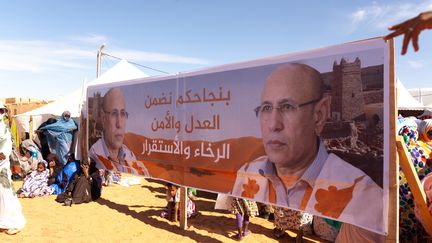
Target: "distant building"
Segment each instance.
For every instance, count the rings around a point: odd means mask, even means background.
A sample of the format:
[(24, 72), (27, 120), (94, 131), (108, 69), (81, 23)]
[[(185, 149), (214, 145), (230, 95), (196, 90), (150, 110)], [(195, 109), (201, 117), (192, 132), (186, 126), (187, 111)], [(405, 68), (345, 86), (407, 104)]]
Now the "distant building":
[(14, 116), (18, 114), (24, 113), (31, 110), (38, 108), (47, 104), (51, 103), (52, 101), (29, 98), (15, 97), (13, 98), (8, 98), (2, 99), (9, 111), (9, 116), (13, 117)]

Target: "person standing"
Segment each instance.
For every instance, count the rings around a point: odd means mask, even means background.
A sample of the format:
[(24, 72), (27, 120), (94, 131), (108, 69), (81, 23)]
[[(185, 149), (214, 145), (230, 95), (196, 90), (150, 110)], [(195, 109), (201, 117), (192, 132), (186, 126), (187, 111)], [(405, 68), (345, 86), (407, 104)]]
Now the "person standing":
[(249, 200), (241, 198), (233, 198), (231, 204), (231, 209), (232, 213), (236, 216), (236, 224), (238, 232), (237, 234), (233, 236), (234, 239), (239, 241), (243, 240), (243, 238), (251, 234), (251, 232), (248, 227), (249, 226), (250, 218), (258, 215), (258, 208), (256, 202), (254, 201)]
[(57, 154), (61, 162), (66, 165), (68, 161), (68, 157), (71, 150), (71, 146), (73, 141), (73, 135), (74, 131), (78, 128), (74, 121), (71, 117), (71, 113), (68, 111), (63, 111), (61, 118), (57, 122), (40, 127), (37, 131), (39, 133), (43, 132), (47, 136), (48, 142), (51, 152)]
[(12, 141), (10, 132), (8, 127), (5, 123), (3, 119), (6, 112), (6, 108), (2, 102), (0, 102), (0, 230), (8, 234), (15, 234), (22, 230), (26, 224), (26, 220), (22, 212), (21, 205), (12, 187), (11, 174), (9, 157), (12, 151)]

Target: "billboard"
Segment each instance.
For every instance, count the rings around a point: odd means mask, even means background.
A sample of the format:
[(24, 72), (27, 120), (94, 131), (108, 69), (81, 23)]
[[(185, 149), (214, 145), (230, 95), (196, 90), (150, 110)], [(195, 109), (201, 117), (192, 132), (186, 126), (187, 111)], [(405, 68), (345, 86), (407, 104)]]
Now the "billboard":
[(257, 201), (304, 211), (320, 216), (345, 222), (382, 234), (387, 231), (388, 181), (388, 115), (389, 77), (389, 45), (381, 39), (373, 39), (312, 50), (168, 76), (145, 78), (92, 86), (88, 86), (89, 156), (97, 163), (97, 167), (160, 179), (181, 185), (214, 192), (224, 193)]

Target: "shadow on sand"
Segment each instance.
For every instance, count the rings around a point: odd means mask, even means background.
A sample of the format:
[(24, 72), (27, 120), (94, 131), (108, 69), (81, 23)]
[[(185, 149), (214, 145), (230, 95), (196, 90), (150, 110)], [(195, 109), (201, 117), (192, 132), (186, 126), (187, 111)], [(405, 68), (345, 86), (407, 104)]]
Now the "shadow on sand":
[[(159, 217), (161, 211), (159, 207), (153, 207), (159, 209), (149, 209), (141, 212), (137, 212), (129, 209), (129, 206), (119, 204), (103, 198), (99, 198), (96, 202), (100, 204), (108, 207), (121, 213), (125, 214), (141, 221), (146, 224), (148, 224), (154, 227), (161, 229), (187, 237), (197, 242), (210, 242), (212, 243), (223, 242), (216, 239), (196, 233), (197, 232), (187, 230), (183, 230), (176, 225), (172, 225), (166, 222), (160, 221), (153, 218), (154, 216)], [(134, 207), (138, 207), (138, 205), (134, 205)]]

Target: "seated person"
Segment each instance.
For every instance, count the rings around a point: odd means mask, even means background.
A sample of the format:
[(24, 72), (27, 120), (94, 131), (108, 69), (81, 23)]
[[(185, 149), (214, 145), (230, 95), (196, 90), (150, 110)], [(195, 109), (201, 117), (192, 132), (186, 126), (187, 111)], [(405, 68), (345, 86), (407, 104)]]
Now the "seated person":
[(39, 162), (37, 165), (37, 170), (26, 176), (23, 183), (22, 187), (17, 191), (18, 197), (23, 197), (32, 198), (36, 196), (43, 196), (52, 194), (53, 189), (47, 185), (48, 178), (49, 172), (46, 168), (45, 162)]
[(68, 186), (65, 192), (57, 196), (56, 201), (65, 203), (63, 204), (69, 206), (73, 204), (87, 203), (99, 198), (101, 194), (101, 178), (99, 172), (95, 167), (90, 165), (88, 161), (83, 161), (80, 166), (80, 168), (74, 176), (73, 180)]
[(49, 171), (49, 175), (48, 184), (50, 186), (53, 184), (59, 184), (61, 181), (58, 180), (59, 174), (62, 173), (63, 167), (63, 165), (59, 160), (58, 156), (55, 154), (50, 153), (47, 157)]
[(35, 143), (30, 139), (25, 139), (21, 144), (21, 152), (22, 156), (20, 161), (22, 170), (23, 170), (24, 174), (25, 175), (31, 173), (31, 172), (36, 170), (37, 168), (38, 163), (43, 160), (42, 155), (39, 149)]
[(119, 183), (121, 180), (121, 173), (117, 171), (114, 171), (101, 169), (100, 170), (101, 175), (103, 175), (103, 186), (108, 186), (112, 184), (113, 183)]
[[(79, 162), (77, 161), (73, 161), (66, 164), (59, 173), (56, 178), (54, 183), (49, 184), (54, 190), (53, 194), (57, 195), (62, 193), (66, 191), (66, 189), (74, 177), (79, 168)], [(51, 182), (53, 182), (54, 181), (51, 177)]]

